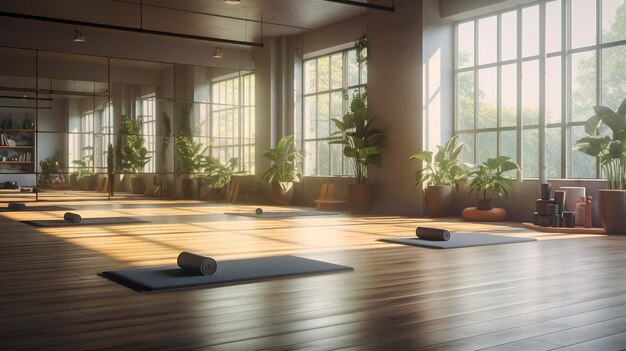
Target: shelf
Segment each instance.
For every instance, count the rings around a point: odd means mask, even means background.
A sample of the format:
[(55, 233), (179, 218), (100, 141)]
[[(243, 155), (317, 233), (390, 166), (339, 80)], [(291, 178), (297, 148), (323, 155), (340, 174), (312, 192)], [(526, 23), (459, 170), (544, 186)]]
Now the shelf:
[(0, 164), (32, 164), (35, 162), (31, 161), (3, 161), (5, 162), (0, 161)]
[(556, 233), (581, 234), (606, 234), (604, 228), (592, 227), (593, 228), (580, 227), (580, 226), (572, 228), (568, 227), (546, 227), (535, 225), (532, 223), (523, 222), (522, 224), (525, 228), (543, 232)]
[(25, 146), (21, 145), (19, 146), (0, 146), (0, 149), (32, 149), (35, 147), (33, 146)]
[(33, 129), (0, 129), (0, 132), (35, 132), (35, 130)]

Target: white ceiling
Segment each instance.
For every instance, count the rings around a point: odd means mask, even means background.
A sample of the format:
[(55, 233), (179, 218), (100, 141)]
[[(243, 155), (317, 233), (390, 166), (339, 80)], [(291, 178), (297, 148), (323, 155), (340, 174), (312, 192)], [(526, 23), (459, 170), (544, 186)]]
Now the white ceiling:
[[(367, 9), (363, 7), (320, 0), (242, 0), (240, 5), (228, 5), (221, 0), (98, 0), (0, 0), (0, 11), (85, 22), (153, 30), (249, 42), (260, 42), (262, 37), (283, 36), (297, 34), (363, 15)], [(390, 7), (394, 0), (357, 0)]]

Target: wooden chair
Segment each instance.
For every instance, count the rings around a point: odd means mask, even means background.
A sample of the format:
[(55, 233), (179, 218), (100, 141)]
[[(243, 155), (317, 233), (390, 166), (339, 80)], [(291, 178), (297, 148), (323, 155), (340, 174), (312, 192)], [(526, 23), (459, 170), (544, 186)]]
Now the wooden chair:
[(331, 210), (334, 205), (339, 205), (348, 204), (347, 200), (335, 198), (334, 195), (334, 184), (330, 183), (331, 184), (322, 184), (321, 187), (319, 196), (317, 200), (313, 200), (316, 205), (316, 210), (321, 210), (324, 205), (327, 205)]

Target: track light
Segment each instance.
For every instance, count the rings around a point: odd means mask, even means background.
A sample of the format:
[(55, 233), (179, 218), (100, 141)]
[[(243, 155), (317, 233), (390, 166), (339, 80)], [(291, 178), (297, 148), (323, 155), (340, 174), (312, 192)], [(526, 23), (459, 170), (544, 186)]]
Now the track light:
[(240, 0), (224, 0), (224, 3), (230, 5), (236, 5), (240, 4)]
[(75, 31), (75, 35), (73, 41), (76, 42), (86, 42), (86, 38), (84, 34), (82, 33), (76, 28)]
[(224, 55), (222, 49), (218, 47), (215, 47), (213, 53), (213, 57), (216, 58), (220, 58), (220, 59), (224, 57)]

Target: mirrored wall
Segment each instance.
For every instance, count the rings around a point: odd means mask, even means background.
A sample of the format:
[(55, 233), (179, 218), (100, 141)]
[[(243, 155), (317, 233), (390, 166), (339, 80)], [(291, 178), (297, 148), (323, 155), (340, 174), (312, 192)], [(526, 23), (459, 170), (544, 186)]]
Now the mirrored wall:
[(234, 171), (244, 174), (255, 174), (255, 77), (253, 72), (228, 69), (10, 48), (0, 48), (0, 201), (62, 199), (92, 197), (112, 198), (133, 197), (199, 198), (210, 197), (213, 172), (233, 159), (237, 161)]

